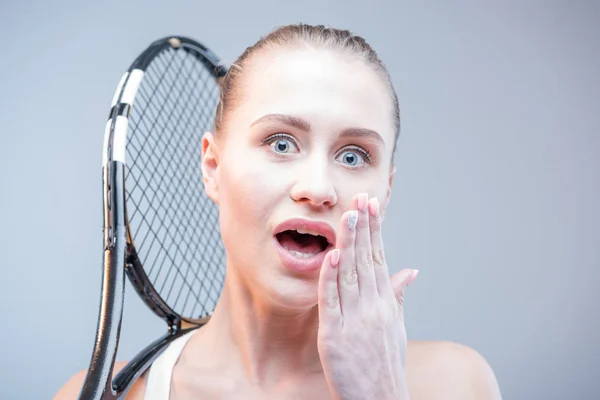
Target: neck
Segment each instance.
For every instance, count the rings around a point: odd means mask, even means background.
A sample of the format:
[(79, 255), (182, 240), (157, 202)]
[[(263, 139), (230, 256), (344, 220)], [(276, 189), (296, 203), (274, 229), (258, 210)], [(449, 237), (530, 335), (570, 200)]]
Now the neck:
[(264, 387), (297, 377), (322, 372), (317, 346), (318, 320), (318, 309), (317, 305), (304, 309), (292, 309), (277, 305), (265, 298), (264, 294), (254, 290), (236, 274), (234, 268), (228, 268), (228, 274), (226, 278), (224, 288), (216, 308), (208, 324), (202, 329), (204, 338), (208, 341), (207, 345), (211, 347), (211, 357), (216, 356), (220, 364), (235, 373), (245, 375), (245, 380), (252, 385)]

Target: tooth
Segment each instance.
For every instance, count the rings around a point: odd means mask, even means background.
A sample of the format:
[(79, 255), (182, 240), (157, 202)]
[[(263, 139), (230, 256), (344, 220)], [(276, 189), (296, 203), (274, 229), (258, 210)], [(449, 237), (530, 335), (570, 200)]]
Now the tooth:
[(300, 258), (309, 258), (317, 254), (318, 253), (304, 253), (293, 250), (289, 250), (292, 254)]
[(298, 228), (300, 229), (296, 229), (297, 232), (301, 234), (310, 234), (316, 236), (322, 236), (319, 232), (306, 229)]

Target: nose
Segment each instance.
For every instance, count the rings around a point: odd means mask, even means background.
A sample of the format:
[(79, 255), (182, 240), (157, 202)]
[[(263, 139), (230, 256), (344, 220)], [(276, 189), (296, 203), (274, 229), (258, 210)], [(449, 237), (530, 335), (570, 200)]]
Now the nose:
[(332, 177), (326, 161), (313, 160), (302, 164), (297, 170), (296, 178), (294, 184), (291, 189), (290, 195), (293, 200), (297, 202), (303, 202), (308, 203), (314, 207), (331, 207), (337, 203), (337, 195)]

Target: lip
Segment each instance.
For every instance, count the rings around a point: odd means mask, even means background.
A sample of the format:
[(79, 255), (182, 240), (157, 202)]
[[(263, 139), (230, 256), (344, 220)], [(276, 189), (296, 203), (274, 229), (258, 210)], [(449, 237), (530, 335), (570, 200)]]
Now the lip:
[(315, 271), (319, 271), (323, 263), (325, 256), (332, 247), (331, 244), (323, 251), (309, 258), (300, 258), (293, 255), (287, 250), (283, 248), (275, 236), (274, 235), (273, 239), (277, 252), (284, 266), (290, 270), (299, 273), (314, 273)]
[[(329, 224), (322, 222), (309, 220), (301, 218), (293, 218), (280, 223), (274, 230), (273, 240), (277, 251), (284, 266), (293, 271), (301, 273), (308, 273), (320, 270), (326, 255), (335, 245), (335, 232)], [(328, 240), (329, 244), (323, 251), (309, 258), (300, 258), (293, 255), (280, 244), (276, 236), (277, 234), (287, 230), (294, 230), (299, 228), (314, 231)]]
[(335, 246), (336, 240), (336, 235), (334, 229), (327, 223), (319, 221), (315, 221), (302, 218), (292, 218), (281, 223), (276, 226), (273, 232), (276, 235), (287, 230), (303, 229), (317, 232), (320, 235), (326, 238), (330, 246)]

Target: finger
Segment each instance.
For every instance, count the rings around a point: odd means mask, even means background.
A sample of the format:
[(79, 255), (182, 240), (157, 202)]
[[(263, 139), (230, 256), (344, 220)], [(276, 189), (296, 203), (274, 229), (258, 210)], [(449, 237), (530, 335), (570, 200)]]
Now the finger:
[(391, 300), (394, 298), (394, 293), (390, 279), (389, 272), (385, 258), (384, 248), (382, 234), (382, 222), (379, 210), (379, 203), (377, 198), (373, 198), (369, 202), (368, 208), (370, 217), (369, 222), (372, 257), (373, 257), (373, 267), (377, 290), (381, 298), (385, 298)]
[(343, 213), (340, 223), (339, 234), (337, 246), (340, 252), (338, 279), (338, 286), (342, 316), (346, 315), (348, 310), (356, 308), (359, 300), (359, 294), (358, 281), (355, 258), (355, 245), (356, 227), (358, 216), (358, 212), (354, 210)]
[(339, 255), (339, 249), (334, 249), (326, 255), (321, 267), (318, 286), (318, 296), (319, 316), (320, 324), (326, 323), (328, 327), (334, 327), (341, 323), (341, 315), (340, 301), (338, 289), (338, 277)]
[(401, 308), (404, 304), (404, 294), (405, 290), (416, 278), (420, 270), (414, 269), (404, 269), (399, 272), (395, 274), (391, 277), (391, 281), (395, 297)]
[(356, 231), (355, 248), (356, 266), (358, 278), (359, 293), (360, 299), (368, 304), (370, 301), (375, 299), (378, 295), (375, 274), (373, 268), (373, 260), (371, 244), (371, 237), (369, 225), (370, 225), (368, 209), (368, 197), (367, 193), (362, 193), (357, 196), (358, 219)]

